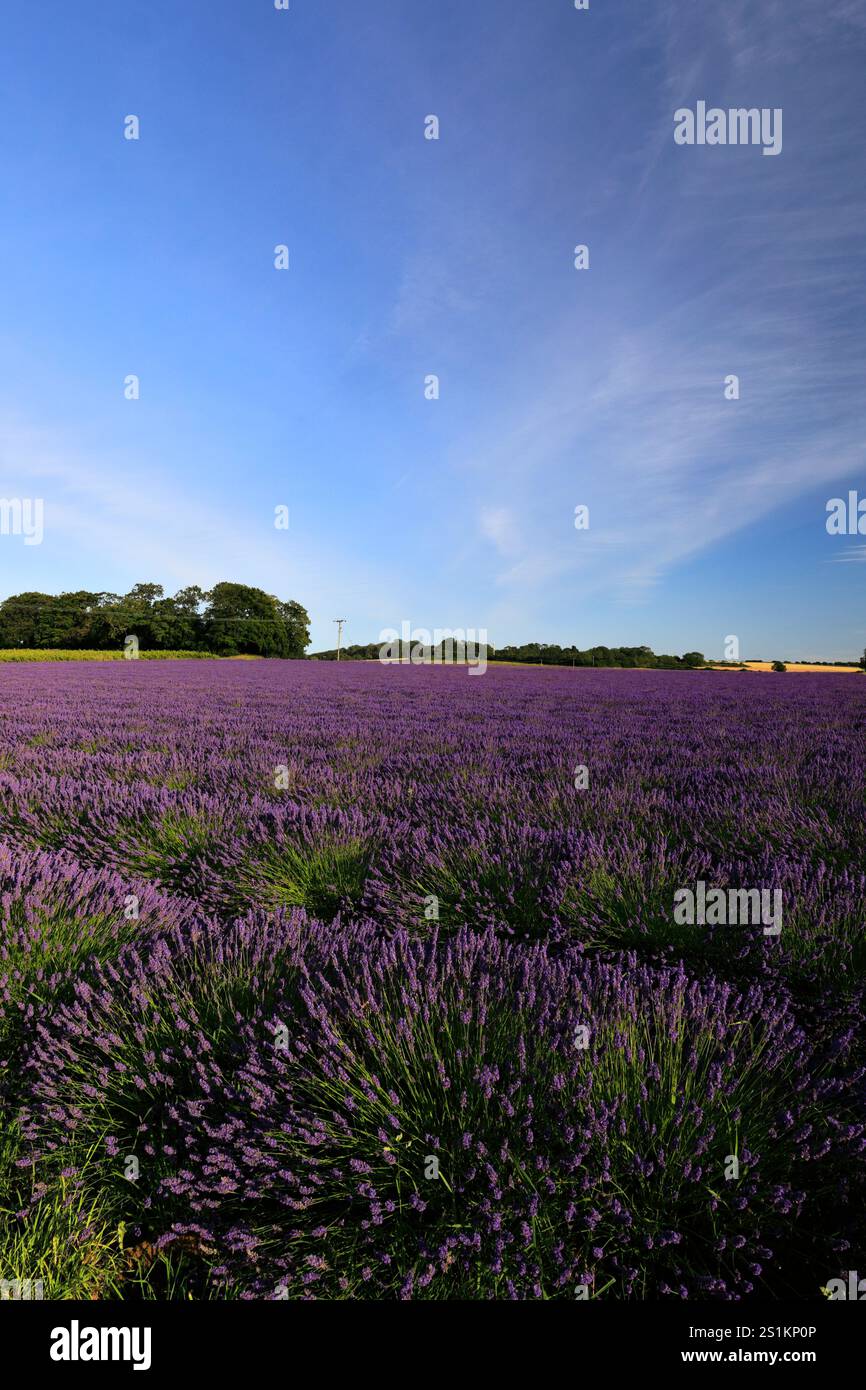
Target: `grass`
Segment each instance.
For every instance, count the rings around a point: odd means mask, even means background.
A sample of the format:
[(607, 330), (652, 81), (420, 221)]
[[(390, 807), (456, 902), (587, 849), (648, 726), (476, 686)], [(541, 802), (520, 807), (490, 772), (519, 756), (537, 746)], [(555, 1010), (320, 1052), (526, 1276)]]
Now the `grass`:
[(105, 1212), (101, 1193), (85, 1192), (77, 1177), (59, 1175), (50, 1183), (38, 1182), (33, 1169), (19, 1169), (20, 1140), (13, 1126), (0, 1132), (0, 1226), (5, 1228), (0, 1275), (5, 1280), (42, 1281), (44, 1298), (88, 1300), (117, 1294), (117, 1278), (123, 1260), (117, 1234)]
[(330, 922), (340, 910), (359, 904), (365, 886), (373, 853), (373, 846), (359, 837), (345, 842), (324, 838), (314, 845), (296, 844), (270, 845), (257, 849), (237, 875), (237, 885), (244, 899), (271, 907), (304, 907), (313, 917)]

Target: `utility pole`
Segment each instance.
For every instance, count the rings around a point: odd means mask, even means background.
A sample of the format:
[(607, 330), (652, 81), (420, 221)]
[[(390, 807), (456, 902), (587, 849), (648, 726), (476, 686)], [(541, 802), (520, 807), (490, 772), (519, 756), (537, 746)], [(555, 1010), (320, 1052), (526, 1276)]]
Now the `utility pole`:
[(339, 663), (342, 638), (342, 629), (347, 620), (344, 618), (333, 620), (338, 627), (337, 652), (336, 659)]

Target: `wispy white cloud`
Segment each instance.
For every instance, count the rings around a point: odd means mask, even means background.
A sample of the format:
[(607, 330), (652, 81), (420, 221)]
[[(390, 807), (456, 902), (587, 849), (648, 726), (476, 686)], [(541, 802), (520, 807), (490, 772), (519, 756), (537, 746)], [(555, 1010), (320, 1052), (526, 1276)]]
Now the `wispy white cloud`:
[(866, 563), (866, 544), (852, 547), (848, 547), (839, 555), (831, 558), (830, 563)]
[[(672, 165), (672, 120), (648, 135), (645, 147), (658, 156), (621, 210), (627, 224), (630, 201), (651, 208), (642, 240), (624, 241), (612, 225), (587, 276), (607, 275), (606, 306), (587, 293), (588, 308), (581, 316), (574, 304), (545, 323), (524, 358), (546, 362), (546, 374), (531, 376), (521, 363), (496, 411), (454, 456), (481, 513), (483, 534), (492, 535), (488, 508), (519, 518), (519, 531), (493, 536), (502, 562), (492, 575), (497, 586), (516, 597), (530, 589), (606, 595), (619, 602), (642, 602), (660, 580), (683, 562), (770, 517), (822, 484), (863, 476), (866, 417), (862, 389), (866, 360), (862, 328), (863, 280), (856, 275), (866, 204), (862, 185), (839, 177), (839, 142), (851, 141), (844, 114), (814, 100), (809, 144), (787, 143), (783, 160), (754, 160), (752, 150), (696, 151)], [(721, 103), (743, 104), (743, 91), (767, 91), (766, 49), (744, 22), (747, 6), (734, 4), (719, 23), (704, 7), (685, 24), (662, 29), (667, 64), (664, 81), (671, 94), (714, 78), (704, 94)], [(809, 71), (805, 42), (811, 31), (804, 8), (785, 33), (799, 55), (798, 79), (785, 88), (804, 97), (807, 81), (829, 92), (833, 73)], [(575, 503), (591, 505), (591, 530), (575, 533), (571, 518)], [(732, 373), (740, 379), (739, 400), (725, 400), (724, 381)], [(687, 38), (701, 32), (706, 46), (697, 60)], [(850, 6), (833, 11), (840, 23), (851, 20)], [(778, 9), (779, 24), (791, 17), (788, 4)], [(612, 279), (623, 273), (631, 298)]]

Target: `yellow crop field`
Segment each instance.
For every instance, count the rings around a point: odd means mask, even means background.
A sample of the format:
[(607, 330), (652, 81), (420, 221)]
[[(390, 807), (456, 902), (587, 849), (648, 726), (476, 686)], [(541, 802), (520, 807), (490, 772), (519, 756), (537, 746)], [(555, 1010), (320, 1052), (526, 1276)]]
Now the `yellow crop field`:
[[(808, 663), (786, 663), (787, 672), (794, 673), (847, 673), (856, 674), (863, 671), (861, 667), (836, 665), (824, 665)], [(770, 672), (772, 668), (772, 663), (768, 661), (752, 661), (742, 663), (743, 667), (751, 671)], [(713, 670), (720, 670), (739, 671), (740, 667), (713, 666)]]

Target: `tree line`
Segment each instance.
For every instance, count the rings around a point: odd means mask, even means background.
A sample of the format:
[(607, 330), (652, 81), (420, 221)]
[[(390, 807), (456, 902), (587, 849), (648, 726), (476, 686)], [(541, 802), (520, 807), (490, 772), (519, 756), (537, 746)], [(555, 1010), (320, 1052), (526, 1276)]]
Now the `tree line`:
[(529, 643), (521, 646), (507, 646), (499, 649), (489, 658), (493, 660), (525, 662), (531, 664), (659, 669), (693, 669), (705, 665), (705, 657), (700, 651), (690, 651), (681, 656), (670, 654), (656, 654), (649, 646), (609, 648), (603, 645), (581, 650), (574, 646), (562, 647), (555, 644)]
[(204, 651), (223, 656), (240, 655), (292, 658), (303, 657), (309, 642), (309, 615), (297, 601), (282, 601), (258, 588), (222, 581), (207, 591), (193, 584), (167, 598), (161, 584), (137, 583), (126, 595), (82, 590), (53, 595), (33, 591), (12, 596), (0, 603), (0, 647), (13, 648), (108, 650), (123, 646), (127, 636), (136, 635), (141, 650)]
[[(650, 669), (693, 669), (705, 665), (705, 656), (698, 651), (688, 652), (681, 656), (654, 653), (650, 647), (614, 647), (598, 646), (583, 650), (573, 647), (561, 647), (555, 644), (528, 643), (520, 646), (507, 646), (496, 649), (488, 645), (483, 650), (488, 662), (517, 662), (531, 664), (612, 667), (636, 667)], [(383, 650), (383, 642), (343, 647), (340, 653), (340, 660), (377, 660)], [(425, 659), (442, 658), (441, 646), (434, 648), (424, 648)], [(313, 654), (313, 659), (336, 660), (336, 649)], [(473, 649), (470, 656), (475, 657), (480, 653)], [(457, 650), (458, 660), (463, 654)]]

